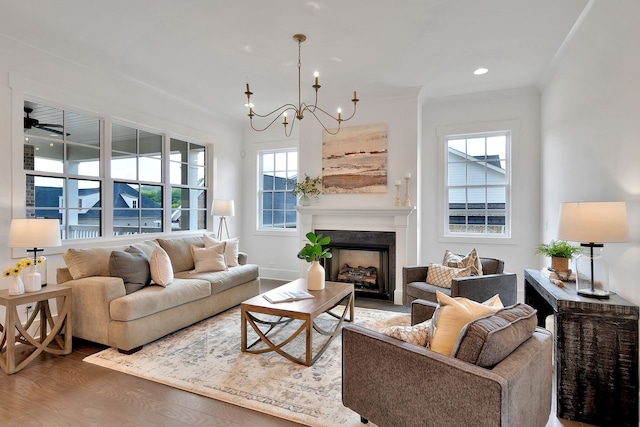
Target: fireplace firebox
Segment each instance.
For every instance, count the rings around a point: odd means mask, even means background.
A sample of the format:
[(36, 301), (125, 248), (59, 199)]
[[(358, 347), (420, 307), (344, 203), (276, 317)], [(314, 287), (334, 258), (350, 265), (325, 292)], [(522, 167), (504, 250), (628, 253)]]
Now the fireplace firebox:
[(396, 245), (394, 232), (342, 230), (315, 230), (315, 233), (330, 237), (329, 247), (332, 253), (332, 258), (323, 259), (323, 264), (327, 281), (341, 281), (354, 283), (356, 296), (390, 300), (393, 300), (395, 285)]

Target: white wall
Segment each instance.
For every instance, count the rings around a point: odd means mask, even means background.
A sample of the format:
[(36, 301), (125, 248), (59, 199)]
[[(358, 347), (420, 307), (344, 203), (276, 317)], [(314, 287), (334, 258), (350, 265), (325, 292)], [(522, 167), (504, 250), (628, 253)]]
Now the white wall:
[[(505, 260), (505, 270), (518, 274), (519, 300), (523, 300), (524, 268), (538, 268), (538, 260), (534, 254), (539, 238), (538, 228), (540, 195), (539, 186), (540, 112), (540, 100), (538, 91), (534, 88), (520, 89), (427, 100), (423, 107), (422, 122), (422, 153), (420, 157), (422, 208), (420, 243), (420, 263), (441, 262), (446, 249), (465, 254), (475, 247), (480, 255)], [(443, 178), (444, 152), (438, 146), (438, 129), (445, 127), (483, 130), (487, 123), (502, 122), (517, 122), (519, 131), (513, 136), (512, 151), (512, 238), (506, 241), (499, 239), (442, 238), (444, 201), (443, 201)]]
[(605, 244), (605, 254), (610, 270), (611, 289), (636, 304), (640, 304), (640, 287), (636, 284), (640, 271), (640, 156), (640, 107), (638, 85), (640, 73), (640, 27), (637, 20), (640, 15), (640, 2), (634, 0), (598, 1), (591, 2), (591, 7), (560, 53), (542, 95), (542, 183), (543, 201), (541, 222), (543, 242), (557, 237), (558, 216), (560, 203), (566, 201), (626, 201), (628, 211), (630, 242)]
[[(247, 182), (244, 200), (247, 206), (253, 206), (243, 219), (249, 241), (241, 245), (243, 249), (248, 249), (251, 261), (259, 264), (262, 277), (274, 278), (286, 280), (297, 278), (300, 274), (300, 261), (295, 257), (299, 250), (301, 238), (298, 233), (266, 232), (256, 231), (257, 220), (255, 214), (257, 207), (256, 157), (259, 150), (299, 146), (299, 175), (306, 173), (311, 176), (321, 176), (322, 144), (322, 128), (312, 116), (308, 115), (300, 123), (298, 139), (296, 134), (288, 139), (284, 137), (281, 125), (274, 124), (274, 131), (258, 133), (247, 129), (245, 136), (245, 146), (246, 156), (244, 164), (247, 177), (251, 177), (252, 182)], [(362, 207), (393, 207), (395, 202), (395, 181), (403, 178), (406, 173), (411, 173), (415, 178), (417, 174), (418, 109), (418, 89), (414, 93), (395, 98), (361, 99), (356, 116), (342, 126), (354, 126), (384, 123), (388, 124), (388, 189), (387, 193), (365, 194), (333, 194), (321, 195), (319, 202), (312, 205), (323, 207), (343, 206)], [(417, 259), (417, 214), (412, 214), (409, 225), (411, 240), (407, 243), (411, 249), (410, 260), (413, 264)], [(413, 179), (410, 184), (413, 205), (417, 203), (416, 190), (416, 180)], [(404, 179), (402, 189), (404, 197)], [(350, 113), (350, 108), (344, 110)]]
[[(243, 187), (243, 176), (241, 165), (242, 134), (240, 128), (219, 119), (212, 113), (201, 109), (186, 101), (148, 87), (138, 82), (128, 80), (104, 70), (91, 70), (0, 37), (0, 145), (3, 155), (0, 179), (4, 184), (0, 186), (0, 260), (1, 272), (16, 262), (7, 246), (9, 225), (13, 212), (24, 213), (20, 184), (15, 186), (19, 190), (14, 194), (11, 182), (22, 182), (22, 134), (23, 101), (25, 96), (38, 98), (53, 105), (102, 116), (123, 119), (137, 124), (209, 145), (213, 148), (210, 158), (216, 165), (213, 180), (213, 196), (240, 199), (239, 195)], [(57, 254), (48, 255), (48, 281), (55, 281), (55, 268), (63, 265), (61, 254), (67, 247), (57, 249)], [(231, 234), (241, 234), (241, 227), (230, 221)], [(113, 239), (101, 239), (100, 245), (115, 245)], [(8, 288), (8, 279), (0, 279), (0, 289)], [(214, 221), (210, 221), (210, 229), (214, 230)], [(13, 207), (14, 198), (19, 199)], [(74, 242), (75, 247), (82, 242)]]

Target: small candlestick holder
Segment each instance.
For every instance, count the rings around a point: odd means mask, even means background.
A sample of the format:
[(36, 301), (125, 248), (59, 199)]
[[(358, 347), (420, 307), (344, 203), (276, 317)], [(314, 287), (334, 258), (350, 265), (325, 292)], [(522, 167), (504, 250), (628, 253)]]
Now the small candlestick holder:
[(404, 206), (411, 206), (410, 196), (409, 187), (410, 177), (405, 177), (406, 187), (405, 197), (404, 202)]
[(400, 189), (401, 185), (398, 180), (398, 183), (395, 184), (396, 190), (395, 206), (401, 206)]

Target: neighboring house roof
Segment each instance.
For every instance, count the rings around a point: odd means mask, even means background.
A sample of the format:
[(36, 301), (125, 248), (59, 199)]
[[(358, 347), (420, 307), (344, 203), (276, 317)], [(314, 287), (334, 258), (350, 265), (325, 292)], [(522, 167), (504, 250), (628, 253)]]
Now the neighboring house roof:
[[(126, 202), (126, 196), (138, 197), (138, 191), (126, 184), (122, 183), (114, 183), (114, 198), (113, 202), (115, 218), (121, 218), (130, 217), (131, 213), (125, 209), (130, 209), (130, 205)], [(35, 188), (35, 196), (38, 208), (59, 208), (62, 195), (62, 188), (58, 187), (47, 187), (39, 186)], [(78, 217), (98, 217), (100, 213), (96, 208), (101, 207), (100, 200), (100, 189), (96, 188), (78, 189), (78, 195), (84, 202), (91, 201), (93, 205), (87, 206), (83, 205), (82, 210)], [(157, 218), (163, 214), (158, 204), (143, 194), (140, 198), (143, 218)], [(36, 209), (36, 216), (44, 218), (60, 218), (61, 214), (59, 210), (47, 209)]]

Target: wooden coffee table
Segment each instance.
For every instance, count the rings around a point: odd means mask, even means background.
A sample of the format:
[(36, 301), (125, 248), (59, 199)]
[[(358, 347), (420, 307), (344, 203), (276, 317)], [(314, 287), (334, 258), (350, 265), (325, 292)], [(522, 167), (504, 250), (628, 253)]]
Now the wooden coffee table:
[[(354, 285), (350, 283), (334, 282), (326, 282), (325, 289), (317, 291), (308, 291), (306, 279), (298, 279), (272, 290), (279, 291), (304, 290), (312, 294), (314, 298), (296, 301), (273, 304), (266, 300), (262, 294), (241, 303), (241, 351), (259, 354), (274, 351), (291, 361), (305, 365), (310, 366), (322, 355), (332, 340), (340, 331), (344, 320), (351, 322), (354, 318)], [(267, 336), (274, 327), (296, 320), (302, 320), (302, 325), (287, 338), (279, 343), (272, 342)], [(296, 358), (282, 348), (303, 332), (306, 332), (305, 358)], [(321, 313), (326, 313), (338, 319), (334, 329), (328, 332), (317, 325), (315, 320)], [(315, 356), (312, 355), (312, 329), (329, 338)], [(247, 345), (247, 323), (251, 326), (259, 338), (251, 344)], [(336, 314), (330, 311), (341, 303), (346, 304), (341, 314)], [(278, 319), (268, 321), (255, 315), (258, 314), (274, 316)], [(267, 348), (259, 349), (250, 349), (256, 344), (260, 342), (266, 343)], [(263, 332), (258, 325), (268, 326), (267, 332)]]

